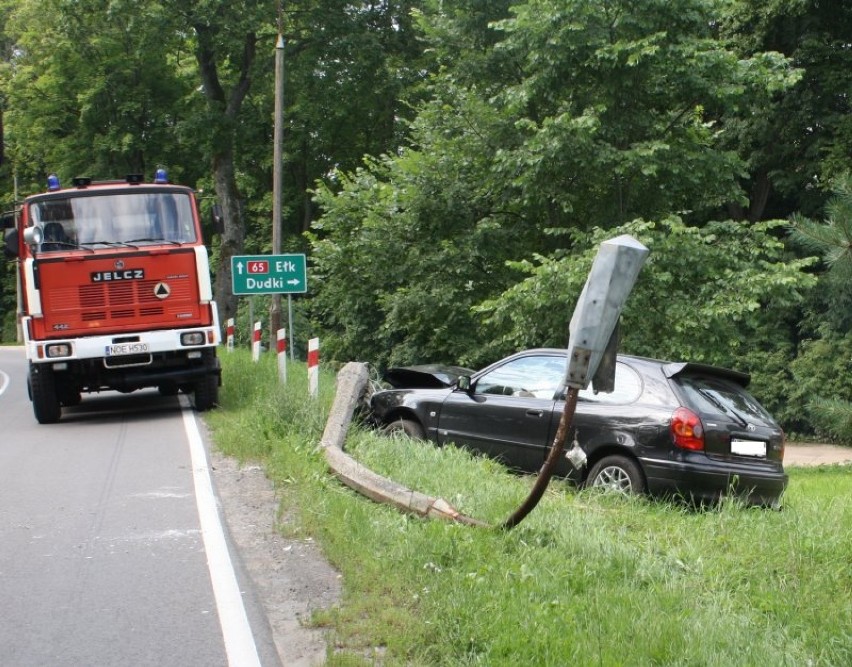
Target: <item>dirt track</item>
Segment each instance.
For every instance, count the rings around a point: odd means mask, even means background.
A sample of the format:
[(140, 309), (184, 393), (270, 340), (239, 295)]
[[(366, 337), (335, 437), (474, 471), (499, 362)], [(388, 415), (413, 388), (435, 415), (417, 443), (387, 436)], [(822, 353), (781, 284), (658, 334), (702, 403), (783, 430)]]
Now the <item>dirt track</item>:
[(784, 466), (801, 466), (852, 463), (852, 447), (848, 447), (820, 444), (798, 443), (788, 443), (785, 449)]

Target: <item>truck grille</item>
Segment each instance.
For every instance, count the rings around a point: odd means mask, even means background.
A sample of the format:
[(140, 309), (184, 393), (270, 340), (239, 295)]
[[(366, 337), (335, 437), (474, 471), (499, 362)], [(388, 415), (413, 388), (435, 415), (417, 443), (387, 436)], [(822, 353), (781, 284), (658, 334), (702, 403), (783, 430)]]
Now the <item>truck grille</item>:
[(175, 316), (170, 310), (185, 311), (188, 303), (192, 303), (191, 282), (188, 278), (168, 280), (170, 295), (168, 299), (159, 300), (153, 291), (159, 280), (144, 280), (92, 285), (93, 284), (61, 287), (52, 290), (51, 301), (56, 305), (54, 309), (57, 315), (62, 312), (77, 311), (80, 322), (102, 322), (106, 320), (124, 320), (138, 317), (145, 318), (160, 318), (164, 316)]
[[(176, 249), (170, 253), (152, 255), (110, 254), (106, 257), (89, 255), (43, 259), (37, 265), (43, 317), (37, 320), (43, 336), (56, 338), (109, 332), (194, 326), (204, 320), (207, 312), (201, 303), (198, 288), (194, 249)], [(131, 272), (117, 273), (119, 263), (126, 264)], [(144, 277), (135, 277), (144, 271)]]
[[(78, 286), (81, 309), (80, 317), (83, 322), (109, 319), (126, 319), (138, 316), (149, 317), (162, 316), (166, 310), (154, 294), (154, 287), (158, 281), (145, 281), (92, 285)], [(175, 294), (174, 288), (179, 286), (175, 284), (171, 295), (180, 301), (181, 294)], [(185, 280), (183, 281), (184, 292), (186, 290)]]

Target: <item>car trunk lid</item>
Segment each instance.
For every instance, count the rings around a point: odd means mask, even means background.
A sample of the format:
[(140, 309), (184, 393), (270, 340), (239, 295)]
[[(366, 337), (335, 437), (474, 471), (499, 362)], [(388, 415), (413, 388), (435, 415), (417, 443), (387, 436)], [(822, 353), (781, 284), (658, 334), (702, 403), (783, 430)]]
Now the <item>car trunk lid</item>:
[(765, 409), (746, 389), (749, 379), (748, 375), (726, 369), (694, 364), (672, 364), (666, 367), (666, 374), (673, 380), (683, 404), (698, 414), (704, 427), (704, 451), (711, 458), (757, 462), (764, 461), (782, 462), (785, 434)]

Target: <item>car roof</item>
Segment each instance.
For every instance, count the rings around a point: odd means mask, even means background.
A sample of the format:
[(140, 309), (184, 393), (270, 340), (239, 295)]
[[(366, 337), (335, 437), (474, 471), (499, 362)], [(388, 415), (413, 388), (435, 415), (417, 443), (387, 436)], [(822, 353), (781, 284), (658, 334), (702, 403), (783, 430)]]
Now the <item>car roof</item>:
[[(675, 362), (627, 354), (618, 354), (617, 358), (621, 361), (632, 361), (659, 367), (667, 378), (671, 379), (683, 374), (702, 374), (725, 378), (735, 382), (743, 387), (747, 387), (751, 379), (749, 374), (723, 367), (695, 362)], [(566, 348), (533, 348), (516, 353), (520, 355), (533, 354), (543, 354), (564, 355), (568, 353)]]

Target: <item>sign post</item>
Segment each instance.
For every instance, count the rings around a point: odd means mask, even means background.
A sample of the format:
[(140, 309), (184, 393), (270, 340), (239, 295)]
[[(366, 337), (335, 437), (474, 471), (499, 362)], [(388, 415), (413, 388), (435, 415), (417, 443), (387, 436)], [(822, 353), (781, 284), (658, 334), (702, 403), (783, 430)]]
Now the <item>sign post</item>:
[(293, 337), (292, 294), (307, 293), (306, 254), (274, 254), (272, 255), (236, 255), (231, 258), (232, 292), (236, 296), (265, 294), (274, 295), (288, 293), (288, 304), (291, 360), (294, 353)]
[(234, 350), (234, 343), (235, 325), (234, 318), (228, 318), (226, 324), (227, 348), (230, 353)]
[(261, 346), (261, 322), (258, 321), (254, 323), (252, 342), (252, 358), (254, 362), (258, 362), (260, 358)]
[(286, 328), (279, 328), (276, 333), (277, 348), (276, 346), (279, 377), (279, 381), (285, 385), (287, 381), (287, 347)]
[(319, 372), (319, 338), (311, 338), (308, 343), (308, 357), (307, 361), (309, 386), (309, 393), (312, 398), (317, 398), (318, 394)]

